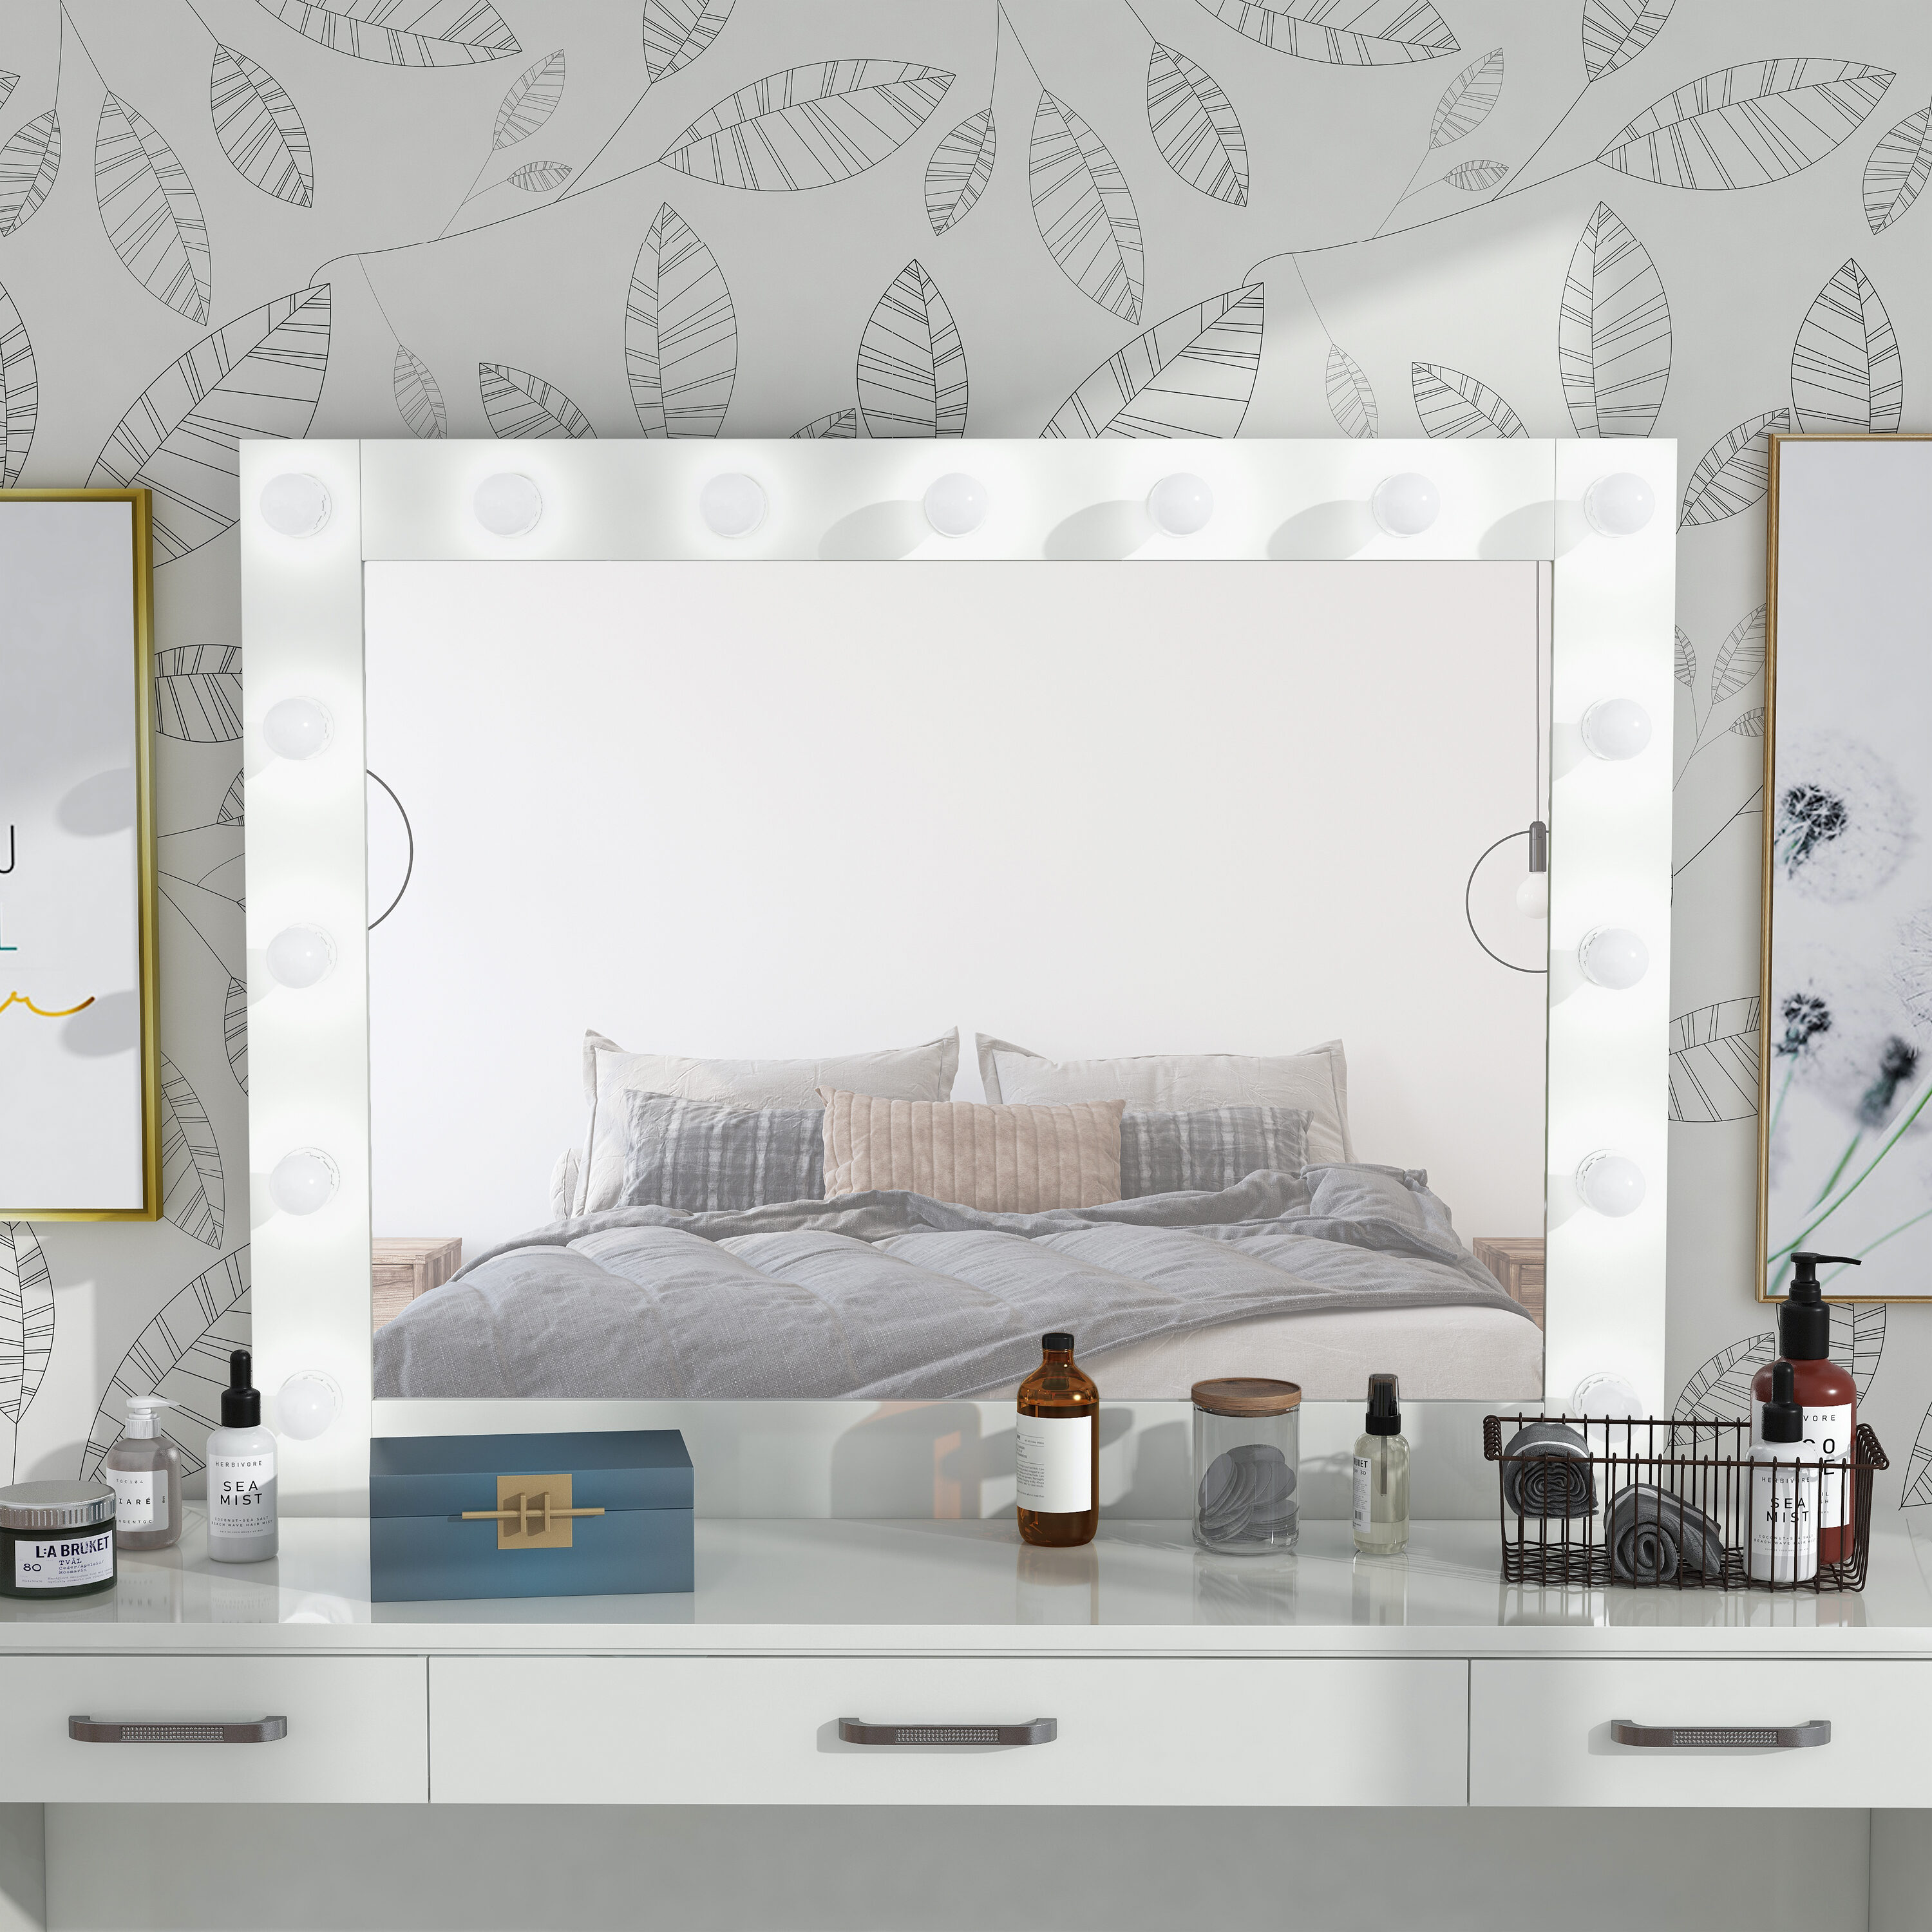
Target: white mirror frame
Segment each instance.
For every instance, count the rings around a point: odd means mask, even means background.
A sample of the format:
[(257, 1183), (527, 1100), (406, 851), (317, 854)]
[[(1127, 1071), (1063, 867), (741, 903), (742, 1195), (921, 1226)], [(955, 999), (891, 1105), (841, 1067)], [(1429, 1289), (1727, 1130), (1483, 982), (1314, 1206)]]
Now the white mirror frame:
[[(370, 1433), (682, 1426), (700, 1472), (700, 1508), (745, 1516), (907, 1513), (888, 1478), (880, 1509), (839, 1508), (827, 1474), (835, 1444), (880, 1407), (873, 1403), (436, 1402), (372, 1400), (368, 989), (362, 574), (365, 562), (811, 558), (866, 554), (860, 533), (890, 526), (910, 568), (960, 559), (1041, 559), (1069, 520), (1100, 505), (1137, 506), (1177, 460), (1165, 445), (1134, 441), (664, 442), (526, 442), (516, 463), (542, 493), (542, 519), (524, 536), (493, 537), (471, 512), (477, 485), (506, 462), (497, 442), (255, 442), (241, 446), (254, 1312), (257, 1384), (320, 1373), (341, 1389), (342, 1414), (321, 1436), (281, 1445), (280, 1504), (292, 1515), (364, 1512)], [(1193, 536), (1146, 536), (1122, 564), (1290, 555), (1363, 560), (1550, 560), (1554, 575), (1546, 1388), (1553, 1411), (1587, 1375), (1621, 1376), (1655, 1413), (1664, 1403), (1670, 930), (1676, 448), (1673, 442), (1256, 440), (1192, 442), (1186, 464), (1213, 489), (1214, 518)], [(1408, 1432), (1451, 1450), (1471, 1514), (1483, 1508), (1475, 1431), (1484, 1403), (1412, 1403)], [(1574, 969), (1576, 942), (1606, 922), (1637, 930), (1656, 966), (1630, 991), (1593, 987)], [(1612, 1220), (1581, 1204), (1573, 1179), (1580, 1161), (1605, 1148), (1635, 1159), (1649, 1184), (1640, 1208)], [(297, 923), (332, 933), (339, 962), (320, 984), (296, 992), (275, 985), (262, 956), (274, 934)], [(698, 512), (703, 484), (727, 469), (755, 476), (769, 497), (765, 520), (746, 538), (713, 536)], [(1596, 534), (1582, 508), (1593, 482), (1627, 471), (1648, 482), (1659, 508), (1645, 530), (1622, 538)], [(341, 1176), (334, 1197), (305, 1216), (274, 1210), (266, 1180), (286, 1152), (325, 1149)], [(1619, 696), (1642, 704), (1654, 727), (1647, 748), (1622, 762), (1590, 756), (1579, 722), (1593, 701)], [(1367, 508), (1378, 482), (1408, 470), (1429, 476), (1442, 497), (1435, 524), (1411, 538), (1382, 534)], [(990, 513), (964, 537), (934, 533), (919, 507), (929, 484), (964, 463), (989, 490)], [(313, 535), (279, 535), (256, 508), (269, 478), (292, 470), (321, 481), (332, 514)], [(307, 760), (277, 757), (262, 731), (269, 707), (296, 696), (320, 700), (335, 721), (333, 741)], [(1304, 1463), (1340, 1450), (1359, 1426), (1358, 1405), (1331, 1402), (1305, 1412)], [(1184, 1403), (1135, 1402), (1129, 1435), (1179, 1418)], [(1131, 1477), (1103, 1456), (1103, 1500), (1135, 1487)], [(1464, 1514), (1441, 1489), (1416, 1514)]]

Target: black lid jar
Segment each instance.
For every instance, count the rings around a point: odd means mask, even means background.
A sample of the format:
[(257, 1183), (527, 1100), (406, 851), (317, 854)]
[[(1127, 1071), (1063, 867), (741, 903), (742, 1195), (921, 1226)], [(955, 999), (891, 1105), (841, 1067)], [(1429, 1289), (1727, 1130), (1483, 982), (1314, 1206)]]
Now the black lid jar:
[(44, 1481), (20, 1484), (0, 1489), (0, 1594), (41, 1600), (97, 1594), (114, 1588), (116, 1579), (115, 1538), (116, 1494), (110, 1486), (99, 1482)]

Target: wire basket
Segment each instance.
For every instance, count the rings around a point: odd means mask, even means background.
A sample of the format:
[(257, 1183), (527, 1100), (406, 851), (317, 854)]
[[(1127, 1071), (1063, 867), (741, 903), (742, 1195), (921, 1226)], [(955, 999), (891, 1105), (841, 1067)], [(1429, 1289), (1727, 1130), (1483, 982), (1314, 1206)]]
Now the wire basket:
[[(1672, 1420), (1520, 1414), (1485, 1417), (1484, 1456), (1498, 1466), (1504, 1580), (1509, 1582), (1582, 1588), (1624, 1584), (1641, 1587), (1822, 1593), (1862, 1590), (1867, 1579), (1874, 1475), (1890, 1466), (1876, 1435), (1863, 1423), (1856, 1426), (1851, 1460), (1768, 1464), (1750, 1461), (1750, 1424), (1744, 1420)], [(1750, 1545), (1755, 1474), (1762, 1502), (1773, 1466), (1814, 1488), (1820, 1555), (1814, 1575), (1796, 1576), (1788, 1541), (1768, 1576), (1751, 1574)], [(1543, 1432), (1522, 1444), (1522, 1432), (1534, 1428)]]

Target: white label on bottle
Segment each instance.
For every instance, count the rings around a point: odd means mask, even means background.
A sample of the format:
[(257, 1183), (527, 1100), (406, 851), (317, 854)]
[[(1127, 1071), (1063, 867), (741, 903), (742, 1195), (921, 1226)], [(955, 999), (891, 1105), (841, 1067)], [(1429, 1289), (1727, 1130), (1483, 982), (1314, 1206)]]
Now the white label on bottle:
[[(1752, 1472), (1748, 1574), (1752, 1580), (1774, 1582), (1803, 1582), (1816, 1575), (1819, 1556), (1816, 1513), (1819, 1473), (1815, 1468), (1792, 1462), (1760, 1460)], [(1783, 1446), (1803, 1454), (1804, 1444)]]
[(144, 1530), (165, 1526), (170, 1513), (166, 1470), (134, 1471), (109, 1468), (103, 1472), (116, 1492), (117, 1527), (124, 1530)]
[(1357, 1532), (1366, 1532), (1371, 1528), (1371, 1485), (1372, 1464), (1370, 1458), (1358, 1456), (1353, 1457), (1353, 1527)]
[[(1852, 1447), (1853, 1410), (1850, 1405), (1804, 1408), (1802, 1456), (1804, 1460), (1849, 1465)], [(1841, 1474), (1826, 1471), (1821, 1480), (1816, 1520), (1821, 1530), (1840, 1527), (1851, 1522), (1852, 1479), (1849, 1467)], [(1754, 1399), (1752, 1404), (1750, 1441), (1754, 1450), (1766, 1447), (1762, 1434), (1762, 1401)], [(1797, 1445), (1774, 1445), (1788, 1456)]]
[(62, 1589), (105, 1582), (113, 1577), (115, 1570), (113, 1531), (106, 1529), (40, 1538), (22, 1534), (15, 1544), (15, 1588), (20, 1589)]
[(1046, 1514), (1082, 1513), (1093, 1508), (1092, 1477), (1094, 1418), (1090, 1415), (1069, 1418), (1039, 1417), (1021, 1413), (1016, 1416), (1016, 1497), (1019, 1508)]
[(210, 1456), (207, 1466), (207, 1496), (210, 1533), (237, 1536), (256, 1536), (274, 1531), (277, 1525), (274, 1460), (272, 1453), (259, 1452), (241, 1456)]

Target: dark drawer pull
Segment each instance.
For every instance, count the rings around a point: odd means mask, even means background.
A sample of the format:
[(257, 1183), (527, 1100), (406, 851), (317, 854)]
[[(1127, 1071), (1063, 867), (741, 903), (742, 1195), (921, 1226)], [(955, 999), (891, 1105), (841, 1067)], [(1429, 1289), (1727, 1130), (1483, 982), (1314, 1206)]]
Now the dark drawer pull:
[(841, 1718), (838, 1732), (842, 1742), (878, 1746), (1010, 1747), (1048, 1744), (1057, 1738), (1057, 1720), (1048, 1717), (1022, 1724), (874, 1724), (850, 1718)]
[(68, 1736), (74, 1741), (102, 1744), (182, 1743), (199, 1744), (255, 1744), (281, 1740), (287, 1736), (288, 1723), (286, 1716), (275, 1715), (245, 1722), (154, 1721), (100, 1721), (86, 1715), (74, 1715), (68, 1719)]
[(1826, 1745), (1831, 1739), (1830, 1721), (1819, 1719), (1792, 1726), (1646, 1726), (1627, 1719), (1611, 1721), (1612, 1741), (1624, 1745), (1675, 1750), (1725, 1749), (1800, 1749)]

